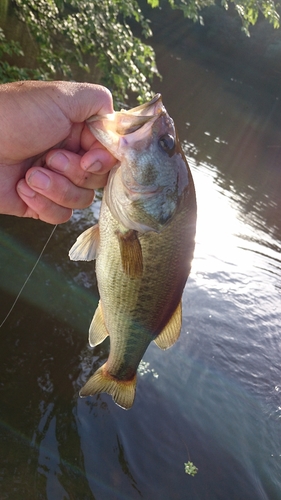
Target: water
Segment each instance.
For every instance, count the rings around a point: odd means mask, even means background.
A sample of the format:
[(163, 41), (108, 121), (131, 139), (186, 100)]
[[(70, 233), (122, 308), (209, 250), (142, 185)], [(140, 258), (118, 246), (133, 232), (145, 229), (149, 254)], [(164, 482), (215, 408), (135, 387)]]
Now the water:
[[(213, 67), (210, 61), (198, 56), (195, 49), (186, 58), (184, 46), (168, 52), (157, 42), (158, 65), (165, 79), (154, 89), (162, 92), (164, 102), (177, 125), (195, 180), (198, 202), (197, 244), (192, 271), (183, 295), (183, 326), (180, 340), (168, 351), (162, 352), (153, 343), (146, 352), (139, 371), (136, 401), (128, 413), (116, 406), (108, 395), (103, 394), (93, 398), (78, 399), (78, 391), (90, 374), (108, 358), (108, 340), (93, 350), (87, 346), (87, 330), (98, 299), (93, 264), (68, 262), (68, 250), (79, 233), (94, 222), (98, 213), (98, 203), (83, 212), (77, 211), (72, 221), (58, 228), (43, 257), (11, 315), (1, 330), (0, 369), (0, 499), (16, 500), (20, 498), (58, 500), (127, 500), (143, 498), (147, 500), (281, 500), (281, 378), (280, 303), (281, 247), (280, 92), (254, 86), (229, 69)], [(0, 220), (1, 256), (1, 320), (5, 315), (52, 229), (43, 223), (2, 216)], [(184, 465), (189, 459), (199, 468), (195, 478), (185, 474)]]

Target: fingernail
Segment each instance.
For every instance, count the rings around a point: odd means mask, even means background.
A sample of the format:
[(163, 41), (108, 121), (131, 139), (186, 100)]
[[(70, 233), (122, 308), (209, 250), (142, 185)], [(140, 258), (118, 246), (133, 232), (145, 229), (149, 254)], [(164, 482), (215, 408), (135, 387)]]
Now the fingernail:
[(25, 180), (20, 180), (17, 185), (18, 192), (19, 190), (21, 194), (27, 197), (32, 198), (34, 197), (36, 193), (26, 184)]
[(49, 176), (41, 171), (38, 170), (30, 174), (30, 175), (27, 179), (28, 184), (33, 187), (36, 188), (44, 190), (48, 189), (50, 185), (50, 180)]
[(99, 161), (97, 161), (89, 165), (85, 164), (87, 165), (84, 165), (84, 169), (92, 173), (95, 173), (101, 170), (102, 170), (103, 166), (101, 162)]
[(57, 152), (48, 159), (48, 165), (53, 168), (62, 172), (66, 170), (67, 169), (69, 164), (69, 160), (63, 153), (59, 152)]

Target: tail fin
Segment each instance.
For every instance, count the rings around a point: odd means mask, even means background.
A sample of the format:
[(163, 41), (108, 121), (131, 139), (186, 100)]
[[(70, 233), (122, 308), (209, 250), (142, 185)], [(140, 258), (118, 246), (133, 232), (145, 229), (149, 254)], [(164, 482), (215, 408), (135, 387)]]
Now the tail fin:
[(125, 409), (130, 409), (132, 406), (134, 401), (136, 388), (136, 374), (133, 379), (127, 380), (119, 380), (109, 374), (106, 369), (106, 363), (98, 369), (94, 374), (86, 383), (80, 391), (79, 395), (82, 397), (93, 395), (103, 392), (110, 394), (116, 404)]

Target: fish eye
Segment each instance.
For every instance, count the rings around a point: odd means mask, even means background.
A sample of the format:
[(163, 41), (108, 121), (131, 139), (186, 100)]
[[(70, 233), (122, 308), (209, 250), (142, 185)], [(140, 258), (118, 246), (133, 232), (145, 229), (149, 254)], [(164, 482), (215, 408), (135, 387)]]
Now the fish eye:
[(173, 136), (169, 134), (166, 134), (161, 137), (160, 138), (158, 142), (159, 146), (166, 152), (170, 155), (173, 151), (175, 147), (175, 140)]

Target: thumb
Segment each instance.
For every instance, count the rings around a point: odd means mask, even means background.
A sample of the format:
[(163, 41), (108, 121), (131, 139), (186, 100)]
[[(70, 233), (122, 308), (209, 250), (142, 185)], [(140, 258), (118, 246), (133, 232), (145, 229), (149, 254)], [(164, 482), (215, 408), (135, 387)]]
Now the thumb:
[(82, 122), (86, 120), (92, 115), (101, 114), (101, 115), (114, 112), (111, 92), (106, 87), (95, 84), (72, 82), (65, 82), (44, 82), (46, 85), (46, 90), (68, 119), (72, 122)]
[(0, 85), (0, 101), (1, 117), (0, 132), (1, 140), (2, 162), (9, 164), (17, 162), (23, 159), (38, 155), (64, 140), (69, 134), (74, 123), (82, 123), (93, 115), (111, 113), (113, 109), (112, 97), (110, 91), (103, 86), (85, 83), (56, 81), (51, 82), (39, 81), (24, 81)]

